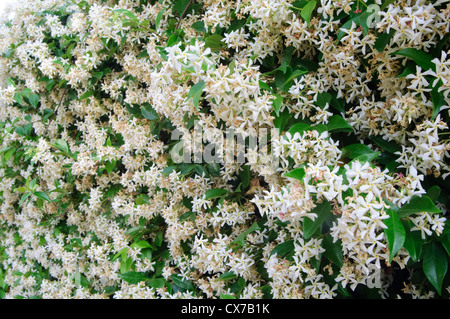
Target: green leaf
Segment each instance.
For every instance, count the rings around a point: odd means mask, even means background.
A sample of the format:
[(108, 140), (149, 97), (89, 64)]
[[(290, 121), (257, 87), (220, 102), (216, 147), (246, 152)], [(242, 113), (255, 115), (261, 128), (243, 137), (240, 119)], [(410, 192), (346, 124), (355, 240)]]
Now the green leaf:
[(54, 79), (49, 79), (47, 82), (46, 87), (47, 91), (51, 91), (54, 86), (56, 83)]
[(291, 178), (297, 179), (298, 180), (303, 181), (303, 179), (306, 173), (303, 167), (300, 167), (284, 174), (284, 176)]
[(369, 153), (363, 154), (358, 156), (353, 159), (352, 158), (352, 162), (354, 161), (358, 161), (362, 163), (365, 162), (370, 162), (375, 159), (380, 155), (380, 152), (371, 152), (373, 153)]
[(250, 167), (247, 165), (245, 165), (241, 168), (244, 168), (240, 171), (239, 175), (241, 179), (242, 184), (242, 188), (245, 189), (249, 186), (250, 182)]
[(439, 196), (441, 192), (441, 190), (439, 186), (435, 185), (431, 187), (427, 190), (427, 195), (429, 196), (433, 203), (437, 202)]
[(34, 194), (36, 197), (46, 201), (50, 201), (49, 195), (44, 192), (38, 191), (37, 191), (35, 192), (34, 193)]
[(359, 24), (359, 16), (356, 16), (349, 20), (341, 27), (336, 40), (336, 43), (340, 43), (339, 42), (344, 35), (347, 34), (342, 30), (350, 30), (354, 22), (356, 24), (356, 28)]
[(155, 289), (159, 288), (163, 288), (165, 283), (165, 279), (163, 278), (152, 278), (148, 280), (148, 283), (151, 287)]
[(112, 160), (110, 161), (106, 161), (104, 162), (105, 168), (108, 174), (111, 174), (117, 163), (117, 161), (116, 160)]
[(435, 72), (435, 66), (433, 62), (431, 62), (433, 58), (428, 54), (423, 51), (419, 50), (415, 48), (405, 48), (407, 49), (402, 49), (395, 52), (391, 53), (391, 55), (399, 55), (407, 57), (415, 61), (423, 70), (427, 70), (431, 69)]
[(301, 132), (302, 133), (306, 131), (310, 131), (312, 129), (311, 125), (304, 123), (295, 123), (291, 128), (290, 127), (288, 131), (292, 136), (292, 138), (295, 134), (296, 133), (300, 133), (302, 136)]
[(438, 242), (431, 242), (424, 247), (423, 265), (423, 269), (426, 276), (429, 281), (441, 296), (442, 292), (442, 284), (448, 268), (448, 265), (446, 253), (442, 247)]
[(234, 296), (229, 294), (225, 294), (221, 293), (220, 295), (220, 299), (238, 299)]
[(342, 245), (340, 241), (340, 240), (333, 242), (333, 237), (329, 234), (327, 234), (323, 239), (322, 243), (324, 250), (325, 248), (324, 256), (330, 260), (334, 263), (339, 267), (343, 267), (343, 260)]
[(274, 126), (277, 128), (278, 128), (280, 134), (283, 132), (284, 128), (292, 115), (286, 107), (279, 115), (280, 116), (275, 116), (275, 118), (273, 121)]
[(80, 100), (82, 100), (90, 97), (94, 95), (94, 91), (92, 90), (86, 92), (80, 96)]
[(305, 240), (310, 238), (315, 232), (331, 214), (331, 205), (328, 201), (324, 201), (324, 202), (317, 204), (317, 206), (310, 212), (318, 214), (317, 215), (317, 216), (314, 220), (314, 221), (307, 217), (304, 217), (303, 224), (303, 237)]
[(131, 284), (138, 284), (139, 282), (149, 280), (149, 279), (145, 273), (139, 272), (130, 271), (118, 275), (121, 279)]
[(154, 110), (150, 104), (146, 103), (141, 107), (141, 113), (144, 117), (145, 118), (149, 120), (154, 120), (159, 119), (159, 117), (158, 113)]
[(294, 79), (301, 75), (308, 73), (308, 70), (294, 70), (284, 82), (281, 87), (282, 90), (285, 91), (289, 90), (289, 88), (293, 85), (291, 84)]
[(130, 11), (126, 9), (116, 9), (112, 11), (117, 12), (124, 15), (130, 19), (135, 21), (139, 21), (139, 19)]
[[(433, 108), (432, 119), (436, 119), (435, 118), (440, 111), (443, 105), (444, 106), (446, 104), (445, 99), (443, 92), (438, 92), (440, 85), (436, 85), (433, 89), (432, 88), (431, 95), (433, 106)], [(441, 83), (441, 82), (442, 81), (438, 82)]]
[(242, 246), (243, 248), (245, 245), (245, 239), (247, 236), (249, 234), (255, 231), (260, 229), (259, 224), (258, 226), (257, 222), (254, 222), (247, 230), (243, 232), (235, 238), (232, 243), (236, 243)]
[(205, 32), (206, 30), (205, 26), (204, 21), (198, 21), (192, 24), (192, 28), (198, 32)]
[(165, 10), (165, 8), (164, 8), (160, 10), (156, 18), (155, 25), (155, 29), (158, 29), (160, 22)]
[(138, 249), (152, 248), (152, 247), (146, 240), (143, 240), (135, 242), (130, 245), (131, 248), (140, 248)]
[(272, 88), (266, 83), (260, 80), (259, 79), (259, 83), (258, 81), (260, 89), (265, 90), (271, 92), (272, 92)]
[(327, 125), (328, 129), (328, 131), (339, 132), (353, 132), (353, 127), (349, 124), (347, 122), (342, 116), (338, 115), (334, 115), (329, 118), (329, 121)]
[(188, 211), (190, 212), (187, 212), (183, 214), (179, 217), (179, 221), (182, 222), (189, 219), (192, 221), (195, 221), (196, 217), (196, 213), (192, 211)]
[(279, 116), (279, 112), (283, 102), (283, 98), (280, 95), (274, 94), (275, 98), (276, 99), (272, 99), (272, 105), (276, 115)]
[(176, 274), (174, 274), (170, 276), (170, 277), (174, 283), (176, 285), (183, 290), (194, 290), (194, 285), (190, 281), (183, 279), (180, 275)]
[(364, 36), (365, 35), (368, 33), (369, 29), (369, 27), (367, 23), (368, 18), (372, 15), (373, 15), (373, 11), (366, 11), (361, 14), (360, 13), (359, 20), (358, 20), (364, 32)]
[(406, 237), (406, 233), (403, 225), (400, 218), (396, 212), (392, 209), (388, 209), (387, 212), (389, 218), (383, 220), (383, 223), (388, 227), (384, 231), (390, 253), (389, 262), (393, 260), (392, 259), (403, 246)]
[(61, 139), (57, 139), (55, 142), (54, 146), (59, 150), (64, 153), (71, 154), (69, 148), (68, 144), (65, 140)]
[(441, 210), (437, 208), (431, 199), (426, 195), (422, 195), (421, 197), (415, 196), (406, 204), (399, 208), (398, 212), (399, 218), (404, 218), (410, 215), (424, 212), (435, 213), (441, 213)]
[(316, 6), (316, 1), (309, 1), (302, 9), (300, 15), (307, 23), (308, 28), (309, 27), (312, 13), (314, 10)]
[(222, 41), (223, 37), (221, 35), (217, 34), (213, 34), (205, 39), (205, 46), (206, 48), (210, 48), (213, 51), (218, 51), (225, 47), (225, 43)]
[(219, 278), (219, 280), (227, 281), (230, 280), (237, 278), (238, 276), (231, 271), (227, 271), (229, 272), (224, 272)]
[[(416, 65), (413, 61), (409, 61), (408, 61), (405, 66), (403, 71), (396, 77), (399, 78), (403, 78), (411, 74), (415, 74), (416, 70)], [(409, 62), (410, 62), (412, 63), (410, 64)]]
[(441, 242), (447, 253), (450, 257), (450, 233), (446, 232), (448, 233), (443, 234), (441, 240)]
[(188, 94), (187, 99), (193, 98), (193, 102), (196, 109), (198, 110), (199, 101), (200, 97), (203, 92), (203, 88), (204, 89), (206, 85), (204, 81), (201, 81), (192, 86)]
[(386, 151), (392, 154), (396, 154), (394, 153), (397, 152), (401, 151), (401, 147), (394, 141), (387, 141), (382, 138), (383, 137), (371, 135), (369, 138), (380, 147), (385, 151)]
[(19, 187), (15, 190), (21, 193), (25, 193), (27, 189), (28, 188), (21, 186), (23, 187)]
[(100, 71), (98, 72), (94, 72), (92, 75), (93, 77), (99, 80), (103, 77), (104, 73)]
[(371, 154), (376, 152), (366, 145), (357, 143), (358, 144), (353, 144), (346, 146), (342, 149), (343, 153), (342, 156), (349, 158), (349, 159), (353, 159), (359, 156), (366, 154)]
[(23, 105), (23, 96), (19, 93), (15, 93), (14, 95), (14, 99), (18, 104)]
[(327, 92), (320, 92), (319, 94), (318, 92), (316, 104), (323, 109), (324, 107), (325, 109), (326, 104), (328, 104), (330, 105), (332, 98), (332, 94), (331, 94)]
[(31, 195), (31, 192), (27, 192), (23, 194), (19, 202), (19, 205), (23, 204), (27, 198)]
[(407, 220), (404, 224), (405, 230), (405, 235), (406, 235), (404, 244), (403, 245), (410, 255), (412, 259), (416, 262), (420, 260), (420, 258), (422, 251), (423, 245), (425, 241), (426, 240), (422, 239), (420, 231), (417, 230), (411, 231), (411, 229), (414, 225), (411, 221)]
[(37, 108), (40, 98), (40, 96), (36, 94), (31, 94), (28, 99), (30, 104), (33, 108)]
[(226, 194), (228, 191), (224, 189), (211, 189), (207, 191), (206, 190), (204, 197), (205, 200), (208, 200), (217, 198), (222, 196)]
[(16, 149), (15, 148), (11, 148), (7, 150), (4, 155), (4, 159), (7, 161), (9, 161), (13, 155), (16, 151)]
[(163, 233), (160, 229), (160, 232), (159, 230), (154, 241), (155, 246), (157, 247), (161, 247), (161, 246), (163, 242)]
[(187, 7), (188, 6), (190, 1), (188, 0), (175, 0), (173, 6), (174, 10), (175, 10), (181, 15), (183, 12)]
[(270, 256), (274, 255), (275, 253), (279, 258), (283, 258), (289, 255), (294, 253), (294, 248), (295, 248), (293, 240), (289, 240), (278, 245), (271, 251)]

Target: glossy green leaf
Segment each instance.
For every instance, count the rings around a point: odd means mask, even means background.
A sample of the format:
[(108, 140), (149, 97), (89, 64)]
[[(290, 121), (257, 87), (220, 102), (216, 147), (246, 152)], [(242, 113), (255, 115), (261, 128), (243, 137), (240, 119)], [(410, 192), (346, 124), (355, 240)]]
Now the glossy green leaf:
[(165, 8), (164, 8), (159, 11), (155, 21), (155, 29), (158, 29), (160, 22), (165, 11)]
[(260, 228), (257, 222), (254, 222), (250, 227), (235, 238), (232, 243), (236, 243), (243, 247), (245, 246), (245, 238), (251, 233), (255, 231), (260, 229)]
[(441, 210), (437, 208), (431, 199), (426, 195), (422, 195), (421, 197), (415, 196), (406, 204), (399, 208), (398, 212), (399, 218), (404, 218), (410, 215), (419, 213), (423, 212), (434, 213), (441, 213)]
[(448, 263), (446, 253), (442, 246), (437, 242), (431, 242), (424, 247), (423, 265), (423, 269), (426, 276), (429, 281), (437, 291), (440, 296), (442, 293), (442, 285), (443, 281), (448, 269)]
[(316, 104), (323, 109), (328, 104), (329, 106), (331, 102), (333, 97), (331, 96), (333, 95), (327, 92), (322, 92), (317, 95), (317, 99)]
[(183, 279), (180, 275), (176, 274), (174, 274), (170, 276), (170, 277), (175, 285), (176, 285), (183, 290), (194, 290), (194, 285), (190, 281)]
[(431, 95), (433, 106), (432, 120), (433, 118), (434, 120), (439, 113), (441, 109), (446, 103), (445, 98), (443, 92), (440, 92), (438, 91), (440, 86), (438, 85), (432, 88)]
[(284, 174), (284, 176), (291, 178), (297, 179), (298, 180), (303, 181), (304, 176), (306, 175), (305, 171), (303, 167), (300, 167)]
[(413, 60), (424, 70), (428, 70), (430, 69), (435, 70), (435, 66), (433, 62), (431, 62), (433, 58), (428, 54), (423, 51), (419, 50), (415, 48), (408, 48), (404, 49), (401, 49), (390, 54), (393, 55), (399, 55), (407, 57)]
[(406, 233), (403, 225), (398, 213), (391, 209), (388, 209), (387, 212), (389, 218), (383, 220), (383, 223), (388, 227), (384, 231), (386, 238), (390, 254), (389, 259), (391, 263), (392, 259), (403, 246), (406, 237)]
[(147, 103), (141, 107), (141, 113), (144, 117), (145, 118), (149, 120), (154, 120), (159, 119), (159, 115), (158, 114), (153, 108), (150, 104)]
[(404, 222), (405, 231), (405, 235), (406, 235), (404, 244), (403, 245), (404, 247), (408, 252), (413, 260), (417, 262), (420, 259), (422, 252), (423, 245), (425, 241), (426, 240), (422, 239), (421, 232), (417, 230), (412, 231), (413, 226), (414, 226), (412, 222), (408, 220)]
[(346, 146), (342, 149), (343, 153), (342, 157), (343, 156), (348, 158), (353, 159), (359, 156), (367, 154), (372, 154), (376, 152), (366, 145), (358, 143), (357, 144), (353, 144)]
[(135, 21), (139, 21), (139, 19), (130, 11), (126, 9), (122, 9), (123, 8), (119, 9), (116, 9), (112, 11), (117, 12), (124, 15), (130, 19)]
[(304, 217), (303, 226), (303, 238), (305, 239), (309, 239), (315, 232), (331, 214), (331, 205), (328, 201), (324, 201), (324, 202), (317, 204), (317, 206), (310, 212), (317, 214), (317, 217), (313, 220), (307, 217)]
[(149, 279), (147, 275), (145, 273), (139, 272), (129, 271), (118, 275), (121, 279), (129, 283), (130, 284), (137, 284), (142, 281), (145, 281)]
[(450, 233), (448, 232), (446, 233), (441, 235), (441, 242), (447, 253), (450, 257)]
[(291, 128), (290, 127), (288, 131), (293, 137), (295, 134), (296, 133), (300, 133), (300, 135), (302, 135), (301, 133), (308, 131), (312, 129), (311, 125), (304, 123), (295, 123)]
[(375, 159), (380, 155), (380, 152), (371, 152), (373, 153), (369, 153), (363, 154), (358, 156), (353, 159), (352, 158), (352, 162), (354, 161), (358, 161), (362, 163), (363, 162), (370, 162)]
[(30, 104), (33, 108), (37, 108), (40, 98), (40, 96), (36, 94), (31, 94), (28, 99)]
[(440, 186), (434, 185), (428, 189), (427, 192), (428, 197), (430, 198), (433, 203), (436, 203), (441, 192)]
[(131, 248), (140, 248), (138, 249), (152, 248), (151, 244), (149, 243), (145, 240), (143, 240), (135, 242), (130, 245)]
[(238, 276), (231, 271), (226, 272), (222, 273), (223, 274), (219, 276), (219, 280), (227, 281), (229, 280), (236, 279)]
[(205, 39), (205, 46), (206, 48), (210, 48), (213, 51), (218, 51), (224, 48), (225, 44), (222, 40), (223, 38), (221, 35), (217, 34), (213, 34)]
[(37, 191), (33, 193), (36, 197), (46, 201), (50, 201), (49, 195), (44, 192), (38, 191)]
[(287, 91), (288, 91), (291, 86), (292, 86), (292, 82), (293, 80), (301, 75), (308, 73), (308, 70), (295, 70), (287, 77), (281, 87), (282, 90)]
[(324, 256), (330, 260), (334, 263), (339, 267), (343, 267), (343, 259), (342, 244), (340, 240), (333, 242), (333, 239), (331, 235), (328, 234), (323, 238), (322, 243), (324, 250), (325, 248)]
[(327, 125), (328, 129), (328, 131), (333, 132), (353, 132), (353, 128), (342, 116), (338, 115), (334, 115), (329, 118), (329, 121)]
[(166, 282), (164, 278), (152, 278), (148, 280), (148, 285), (149, 283), (150, 287), (155, 288), (153, 289), (163, 288), (165, 283)]
[(192, 86), (188, 94), (187, 99), (193, 98), (193, 102), (196, 109), (198, 109), (200, 96), (201, 96), (206, 85), (204, 81), (201, 81)]
[(92, 90), (86, 92), (80, 96), (80, 100), (82, 100), (90, 97), (94, 95), (94, 91)]
[(226, 194), (228, 191), (224, 189), (210, 189), (205, 192), (204, 198), (205, 200), (209, 200), (217, 198), (222, 196)]
[(302, 9), (300, 15), (307, 23), (308, 27), (310, 26), (310, 22), (312, 14), (316, 6), (317, 2), (315, 1), (309, 1)]
[(198, 21), (192, 24), (192, 28), (198, 32), (205, 32), (206, 30), (205, 26), (204, 21)]
[(250, 168), (248, 165), (244, 165), (242, 168), (242, 169), (239, 174), (239, 176), (241, 179), (242, 184), (242, 188), (245, 189), (249, 186), (250, 182)]
[(270, 255), (272, 255), (276, 254), (278, 258), (283, 258), (294, 253), (294, 248), (295, 248), (293, 240), (289, 240), (287, 241), (282, 243), (278, 245), (271, 251)]
[(279, 112), (281, 108), (283, 102), (283, 98), (279, 95), (275, 94), (275, 97), (272, 101), (272, 105), (276, 115), (279, 116)]
[(371, 135), (369, 138), (380, 147), (385, 151), (386, 151), (393, 154), (396, 152), (402, 151), (401, 150), (401, 146), (399, 145), (394, 141), (387, 141), (382, 138), (383, 137)]

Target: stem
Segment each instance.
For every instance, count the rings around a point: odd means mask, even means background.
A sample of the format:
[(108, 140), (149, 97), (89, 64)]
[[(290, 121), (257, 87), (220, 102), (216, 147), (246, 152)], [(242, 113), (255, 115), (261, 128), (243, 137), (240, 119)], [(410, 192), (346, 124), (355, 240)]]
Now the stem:
[(181, 21), (185, 14), (187, 10), (193, 2), (193, 0), (190, 0), (189, 2), (183, 11), (180, 17), (180, 18), (177, 23), (174, 30), (175, 31), (177, 30), (181, 22)]
[(363, 4), (367, 9), (367, 5), (364, 1), (360, 1), (358, 0), (358, 5), (357, 6), (359, 10), (359, 5), (360, 3)]

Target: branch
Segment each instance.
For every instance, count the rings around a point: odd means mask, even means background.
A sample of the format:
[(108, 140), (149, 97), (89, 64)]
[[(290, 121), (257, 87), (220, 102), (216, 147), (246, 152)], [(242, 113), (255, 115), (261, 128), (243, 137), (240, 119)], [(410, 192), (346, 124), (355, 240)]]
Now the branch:
[(181, 21), (185, 14), (187, 10), (193, 2), (193, 0), (190, 0), (189, 2), (183, 11), (180, 17), (180, 18), (177, 23), (174, 30), (175, 31), (177, 30), (181, 22)]

